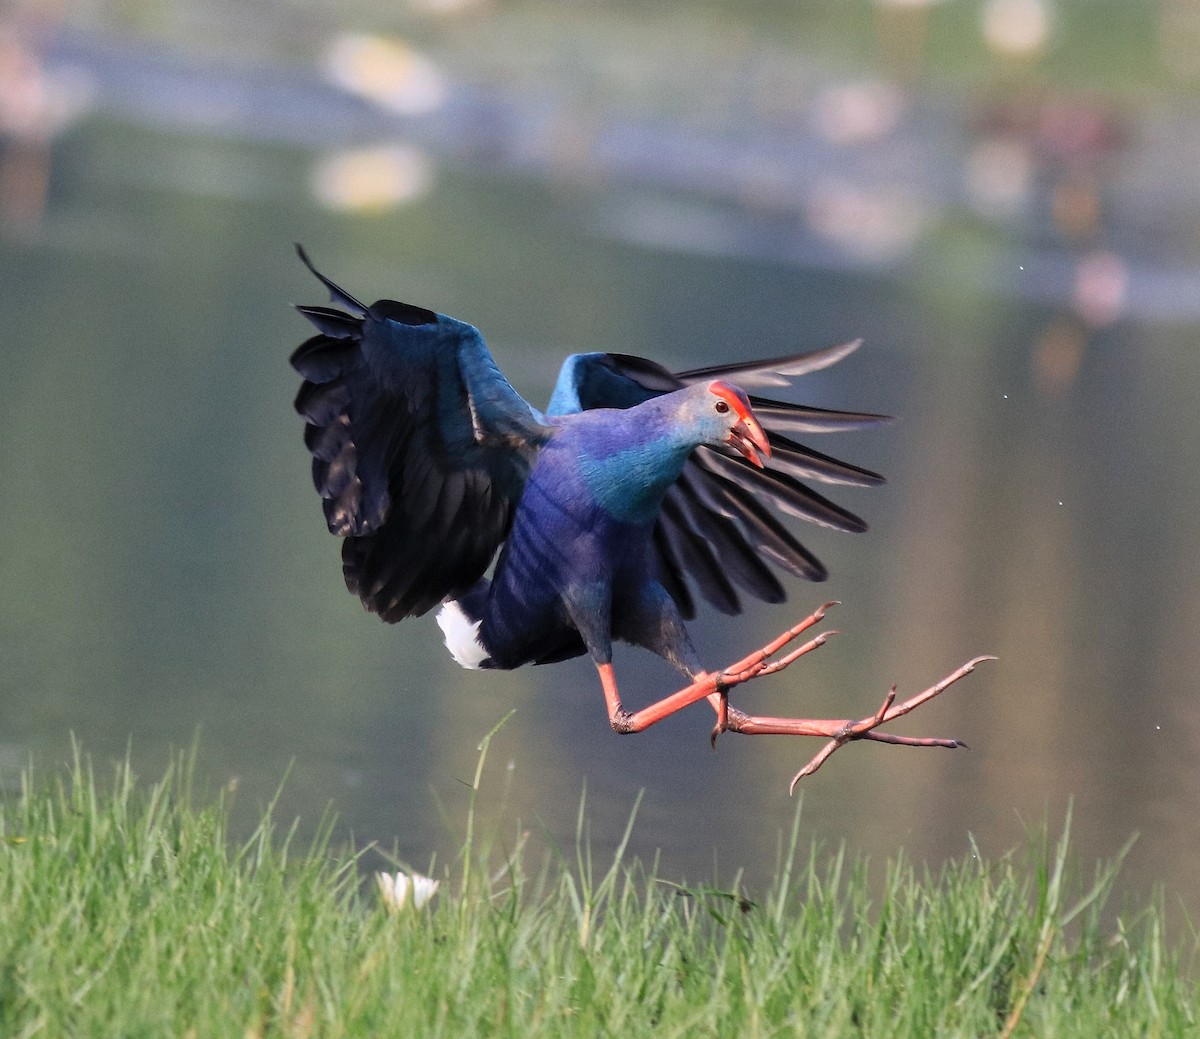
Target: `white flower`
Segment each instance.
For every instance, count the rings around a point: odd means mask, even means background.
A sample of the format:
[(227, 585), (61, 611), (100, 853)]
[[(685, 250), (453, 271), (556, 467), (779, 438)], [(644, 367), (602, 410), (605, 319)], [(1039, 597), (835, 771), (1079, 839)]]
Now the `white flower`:
[(413, 908), (420, 910), (429, 902), (437, 891), (440, 881), (415, 873), (410, 874), (399, 871), (393, 874), (382, 872), (376, 873), (376, 880), (383, 900), (388, 909), (395, 911), (404, 910), (411, 894)]

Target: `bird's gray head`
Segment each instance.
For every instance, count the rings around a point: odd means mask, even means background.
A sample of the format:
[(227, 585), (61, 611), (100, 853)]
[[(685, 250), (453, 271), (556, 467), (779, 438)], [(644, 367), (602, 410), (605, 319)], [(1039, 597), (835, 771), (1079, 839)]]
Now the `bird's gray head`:
[(715, 445), (728, 444), (740, 452), (746, 459), (759, 468), (764, 467), (763, 458), (770, 457), (771, 451), (766, 433), (754, 414), (749, 399), (741, 389), (723, 380), (714, 380), (679, 391), (681, 398), (680, 418), (691, 425), (701, 436), (702, 442)]

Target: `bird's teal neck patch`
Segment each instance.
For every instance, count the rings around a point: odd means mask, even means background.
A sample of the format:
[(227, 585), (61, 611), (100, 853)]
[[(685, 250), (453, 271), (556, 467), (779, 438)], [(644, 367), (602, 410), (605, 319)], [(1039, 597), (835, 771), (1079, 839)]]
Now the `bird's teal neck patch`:
[(580, 457), (580, 470), (592, 498), (613, 518), (623, 523), (642, 524), (650, 522), (656, 517), (666, 492), (679, 476), (693, 446), (659, 441), (623, 445), (602, 456), (583, 452)]

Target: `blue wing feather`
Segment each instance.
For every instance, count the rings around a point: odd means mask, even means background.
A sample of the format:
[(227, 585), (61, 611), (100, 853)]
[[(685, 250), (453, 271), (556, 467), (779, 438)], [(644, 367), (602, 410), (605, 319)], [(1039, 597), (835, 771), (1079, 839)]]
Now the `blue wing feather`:
[(483, 574), (506, 535), (531, 462), (553, 429), (505, 380), (477, 330), (463, 322), (410, 305), (384, 300), (367, 307), (314, 269), (301, 250), (301, 257), (348, 313), (324, 307), (298, 308), (320, 333), (296, 350), (291, 362), (304, 378), (295, 407), (307, 421), (306, 442), (313, 455), (313, 482), (323, 499), (329, 530), (343, 539), (343, 567), (347, 585), (372, 610), (391, 622), (423, 612), (470, 587)]
[[(815, 408), (759, 397), (750, 400), (772, 443), (772, 459), (766, 472), (753, 468), (740, 457), (702, 447), (695, 452), (678, 484), (670, 490), (658, 520), (654, 539), (659, 572), (685, 618), (695, 613), (683, 579), (690, 578), (709, 602), (724, 612), (737, 612), (741, 605), (726, 575), (757, 597), (777, 602), (783, 592), (769, 572), (749, 561), (765, 555), (788, 572), (810, 580), (823, 580), (827, 574), (820, 562), (762, 508), (762, 500), (791, 515), (841, 530), (862, 531), (866, 523), (802, 483), (797, 477), (832, 483), (867, 485), (883, 482), (881, 475), (806, 448), (785, 434), (796, 432), (825, 432), (856, 428), (886, 421), (886, 416)], [(571, 355), (563, 364), (547, 410), (549, 416), (561, 416), (597, 408), (629, 408), (657, 396), (703, 380), (723, 378), (756, 386), (789, 385), (792, 378), (832, 365), (858, 348), (858, 341), (813, 352), (674, 373), (651, 361), (630, 355), (597, 352)]]

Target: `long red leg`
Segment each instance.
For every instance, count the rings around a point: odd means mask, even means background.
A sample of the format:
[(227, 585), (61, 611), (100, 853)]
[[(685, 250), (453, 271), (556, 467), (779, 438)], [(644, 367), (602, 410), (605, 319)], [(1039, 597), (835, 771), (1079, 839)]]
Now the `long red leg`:
[(799, 780), (815, 772), (839, 748), (850, 741), (869, 740), (901, 746), (957, 748), (966, 744), (954, 739), (904, 737), (876, 730), (878, 726), (906, 715), (971, 673), (980, 662), (996, 658), (980, 655), (922, 692), (896, 705), (894, 685), (875, 714), (859, 720), (796, 718), (749, 715), (728, 705), (727, 696), (729, 688), (762, 676), (779, 672), (804, 655), (821, 646), (834, 631), (820, 635), (775, 660), (769, 659), (804, 631), (820, 621), (835, 602), (828, 603), (766, 645), (721, 672), (704, 675), (685, 688), (635, 713), (625, 711), (620, 702), (611, 664), (598, 666), (612, 728), (619, 733), (640, 732), (700, 699), (707, 699), (718, 715), (712, 735), (713, 744), (723, 730), (748, 734), (808, 735), (825, 737), (830, 741), (793, 777), (788, 791), (793, 791)]
[(702, 675), (690, 685), (636, 712), (626, 712), (621, 704), (611, 663), (597, 666), (604, 693), (610, 722), (615, 732), (624, 733), (640, 732), (689, 705), (707, 697), (722, 696), (727, 689), (762, 675), (780, 671), (801, 656), (822, 645), (833, 632), (823, 634), (773, 662), (769, 658), (823, 618), (827, 609), (837, 603), (825, 603), (801, 622), (784, 632), (771, 642), (721, 672)]

